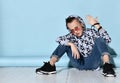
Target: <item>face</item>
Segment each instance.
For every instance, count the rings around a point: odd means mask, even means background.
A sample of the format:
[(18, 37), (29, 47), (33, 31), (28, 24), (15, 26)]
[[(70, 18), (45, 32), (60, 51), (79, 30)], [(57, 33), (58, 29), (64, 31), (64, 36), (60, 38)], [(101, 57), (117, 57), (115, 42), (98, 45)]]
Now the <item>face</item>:
[(75, 19), (76, 20), (71, 21), (73, 22), (67, 24), (69, 30), (73, 35), (77, 36), (81, 36), (83, 31), (82, 25), (79, 21)]

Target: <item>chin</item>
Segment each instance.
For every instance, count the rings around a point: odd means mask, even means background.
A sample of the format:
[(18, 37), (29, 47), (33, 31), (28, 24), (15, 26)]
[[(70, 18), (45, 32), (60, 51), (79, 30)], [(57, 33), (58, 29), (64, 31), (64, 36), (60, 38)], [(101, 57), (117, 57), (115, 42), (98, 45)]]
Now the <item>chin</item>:
[(81, 36), (83, 34), (79, 33), (77, 34), (75, 35), (77, 36)]
[(80, 34), (76, 34), (75, 36), (82, 36)]

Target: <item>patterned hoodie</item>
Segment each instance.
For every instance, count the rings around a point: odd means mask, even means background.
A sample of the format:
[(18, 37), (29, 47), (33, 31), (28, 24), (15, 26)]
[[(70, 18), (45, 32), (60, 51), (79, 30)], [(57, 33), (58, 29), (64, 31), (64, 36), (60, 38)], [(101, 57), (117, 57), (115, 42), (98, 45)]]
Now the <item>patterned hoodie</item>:
[(111, 39), (108, 34), (107, 31), (102, 28), (98, 31), (94, 30), (96, 29), (90, 28), (86, 28), (83, 32), (83, 34), (79, 37), (76, 36), (70, 33), (66, 34), (68, 35), (61, 36), (56, 39), (56, 43), (57, 42), (62, 45), (67, 45), (68, 41), (69, 42), (75, 43), (73, 44), (76, 45), (76, 46), (83, 57), (87, 57), (91, 52), (92, 51), (95, 39), (100, 37), (104, 39), (106, 43), (107, 44), (111, 42)]

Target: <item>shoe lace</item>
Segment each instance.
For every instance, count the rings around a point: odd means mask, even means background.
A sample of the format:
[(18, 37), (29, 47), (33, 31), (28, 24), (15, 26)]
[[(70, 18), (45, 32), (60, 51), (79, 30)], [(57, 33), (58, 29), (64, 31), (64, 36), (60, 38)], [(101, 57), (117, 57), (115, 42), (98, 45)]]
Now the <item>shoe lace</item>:
[(48, 66), (48, 62), (42, 62), (45, 64), (40, 68), (44, 68), (42, 69), (46, 68), (47, 64)]

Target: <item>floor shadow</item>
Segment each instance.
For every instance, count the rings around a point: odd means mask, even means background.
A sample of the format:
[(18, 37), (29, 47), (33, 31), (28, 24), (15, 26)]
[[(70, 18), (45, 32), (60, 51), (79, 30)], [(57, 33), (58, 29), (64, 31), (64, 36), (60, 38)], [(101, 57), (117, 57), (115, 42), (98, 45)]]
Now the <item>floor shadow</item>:
[(116, 67), (116, 65), (114, 61), (114, 58), (117, 57), (117, 54), (114, 49), (109, 46), (108, 45), (108, 50), (110, 54), (110, 60), (112, 64)]
[(116, 57), (117, 55), (117, 54), (114, 49), (109, 46), (108, 45), (108, 50), (111, 56), (112, 57)]
[(59, 70), (57, 70), (57, 73), (60, 73), (61, 71), (69, 69), (69, 67), (64, 67), (66, 68), (63, 68)]

